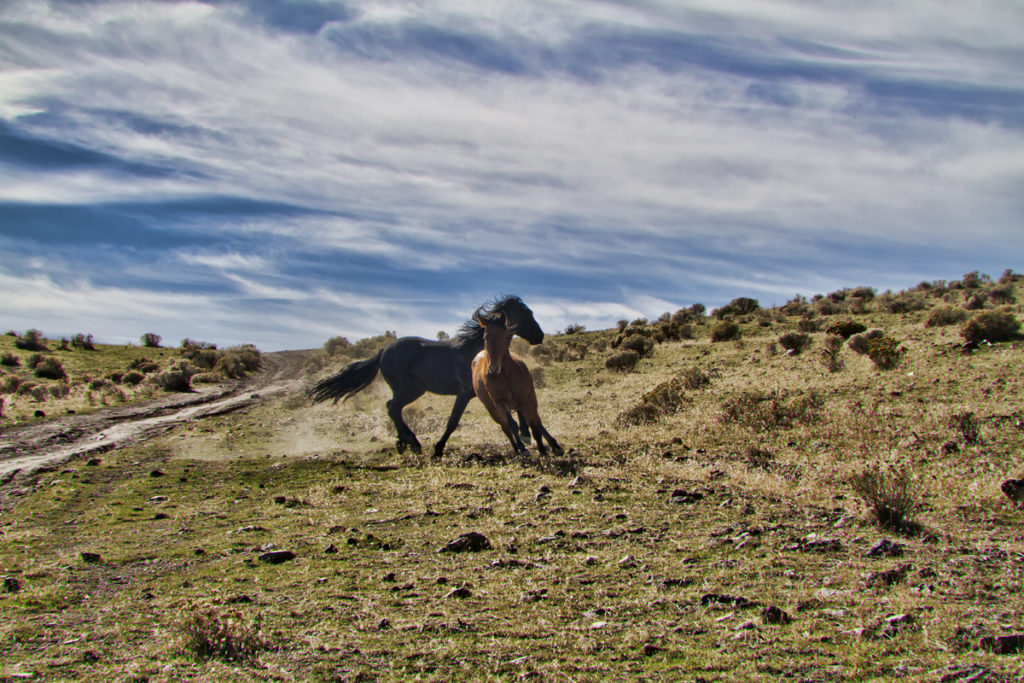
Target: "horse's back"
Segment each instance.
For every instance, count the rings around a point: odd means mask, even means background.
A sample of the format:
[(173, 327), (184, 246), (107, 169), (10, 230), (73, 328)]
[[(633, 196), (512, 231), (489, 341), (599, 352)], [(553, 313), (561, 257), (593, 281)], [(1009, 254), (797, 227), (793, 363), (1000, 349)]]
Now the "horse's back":
[(401, 337), (383, 350), (380, 361), (381, 373), (392, 388), (401, 383), (409, 382), (431, 393), (452, 395), (461, 393), (469, 388), (470, 372), (463, 359), (449, 343), (416, 337)]

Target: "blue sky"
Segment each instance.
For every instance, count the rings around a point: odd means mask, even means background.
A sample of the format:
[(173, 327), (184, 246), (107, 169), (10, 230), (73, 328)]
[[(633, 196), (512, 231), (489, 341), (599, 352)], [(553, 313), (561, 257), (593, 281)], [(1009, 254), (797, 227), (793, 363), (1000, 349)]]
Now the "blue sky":
[(430, 337), (455, 330), (476, 306), (500, 294), (520, 294), (549, 333), (574, 323), (601, 330), (624, 318), (653, 317), (700, 301), (711, 308), (743, 295), (767, 305), (858, 284), (896, 290), (978, 269), (997, 276), (1006, 268), (1021, 271), (1024, 238), (1024, 4), (1007, 2), (795, 2), (779, 0), (701, 0), (672, 2), (424, 0), (365, 2), (254, 0), (195, 2), (6, 0), (0, 11), (0, 327), (58, 336), (86, 332), (105, 342), (135, 341), (153, 331), (170, 343), (189, 337), (226, 345), (251, 341), (265, 350), (314, 347), (339, 333), (353, 340), (388, 330)]

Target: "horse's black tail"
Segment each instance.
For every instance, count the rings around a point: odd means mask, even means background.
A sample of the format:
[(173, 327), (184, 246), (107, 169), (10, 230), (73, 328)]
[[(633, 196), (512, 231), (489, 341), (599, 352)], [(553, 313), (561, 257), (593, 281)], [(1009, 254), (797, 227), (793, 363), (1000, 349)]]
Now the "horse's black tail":
[(380, 352), (372, 357), (364, 360), (353, 362), (336, 374), (321, 380), (307, 390), (307, 395), (316, 403), (330, 399), (334, 399), (335, 404), (339, 399), (350, 397), (368, 386), (375, 378), (379, 370)]

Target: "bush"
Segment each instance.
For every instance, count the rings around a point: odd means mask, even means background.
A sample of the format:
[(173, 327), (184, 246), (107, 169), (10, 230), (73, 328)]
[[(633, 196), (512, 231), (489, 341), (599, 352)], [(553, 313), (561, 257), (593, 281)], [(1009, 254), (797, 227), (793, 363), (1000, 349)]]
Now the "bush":
[(913, 522), (910, 517), (920, 504), (920, 497), (907, 471), (886, 472), (879, 470), (869, 470), (853, 477), (850, 482), (852, 488), (867, 504), (875, 521), (883, 528), (902, 533), (914, 533), (920, 530), (920, 526)]
[(35, 365), (34, 373), (37, 377), (56, 380), (65, 378), (67, 375), (61, 363), (56, 358), (48, 357), (43, 359)]
[(723, 321), (715, 325), (711, 334), (711, 342), (727, 341), (739, 338), (739, 327), (735, 322)]
[(229, 354), (219, 358), (213, 370), (228, 378), (237, 379), (245, 376), (245, 372), (244, 367), (239, 359), (233, 355)]
[(847, 339), (856, 334), (863, 332), (867, 329), (865, 325), (849, 319), (834, 320), (826, 326), (825, 330), (827, 334), (838, 336)]
[(684, 388), (692, 390), (700, 389), (709, 385), (711, 381), (711, 377), (710, 373), (701, 370), (695, 367), (691, 367), (679, 374), (679, 378)]
[(640, 359), (640, 354), (633, 350), (624, 350), (610, 356), (605, 362), (605, 367), (614, 371), (629, 372), (633, 370)]
[(967, 342), (980, 342), (986, 340), (990, 342), (1005, 341), (1015, 339), (1021, 324), (1009, 311), (994, 310), (986, 311), (977, 314), (960, 328), (960, 334)]
[(655, 345), (654, 341), (641, 334), (629, 334), (622, 342), (619, 346), (620, 351), (624, 351), (631, 350), (636, 352), (641, 358), (646, 357), (652, 352)]
[(23, 382), (23, 380), (13, 375), (9, 375), (0, 380), (0, 394), (10, 394), (15, 393)]
[(799, 319), (797, 326), (799, 331), (805, 333), (811, 333), (819, 331), (821, 327), (820, 321), (812, 317), (806, 316)]
[(967, 310), (972, 311), (983, 309), (987, 300), (987, 295), (983, 292), (977, 292), (968, 298), (963, 307)]
[(20, 361), (16, 355), (11, 352), (6, 352), (0, 356), (0, 365), (11, 367), (16, 367), (20, 365)]
[(198, 373), (191, 378), (191, 384), (214, 384), (219, 382), (222, 380), (222, 376), (216, 372), (201, 372), (203, 373)]
[(346, 351), (351, 348), (352, 344), (346, 337), (340, 336), (335, 336), (325, 341), (323, 347), (328, 356), (332, 356)]
[(966, 319), (968, 315), (963, 309), (949, 306), (939, 306), (933, 309), (924, 323), (924, 327), (936, 327), (947, 326), (960, 323)]
[(15, 347), (23, 350), (34, 351), (43, 351), (47, 350), (45, 343), (45, 339), (40, 331), (36, 329), (29, 329), (24, 335), (18, 336), (15, 340)]
[(164, 391), (185, 392), (193, 391), (190, 383), (192, 373), (186, 368), (179, 367), (179, 368), (170, 369), (153, 376), (150, 380)]
[(145, 375), (141, 372), (137, 370), (131, 370), (123, 375), (123, 383), (131, 386), (135, 386), (142, 382), (145, 379)]
[(899, 363), (903, 355), (904, 351), (896, 340), (890, 337), (883, 336), (868, 340), (867, 349), (867, 354), (878, 368), (884, 370), (890, 370), (896, 367)]
[(155, 362), (143, 357), (140, 357), (133, 360), (129, 365), (129, 370), (136, 370), (144, 374), (148, 374), (157, 371), (160, 366)]
[(158, 348), (163, 337), (154, 333), (148, 332), (143, 334), (140, 338), (142, 345), (149, 348)]
[(77, 333), (72, 339), (70, 343), (73, 348), (84, 350), (95, 350), (95, 347), (92, 334)]
[(790, 332), (780, 336), (778, 340), (779, 345), (788, 351), (792, 351), (797, 354), (804, 350), (810, 343), (811, 339), (807, 334)]
[(1016, 302), (1014, 291), (1012, 284), (1002, 284), (992, 288), (989, 293), (990, 299), (994, 305), (1003, 305), (1012, 304)]
[(821, 356), (822, 361), (827, 370), (832, 373), (840, 371), (843, 366), (843, 361), (839, 355), (844, 342), (842, 338), (834, 335), (827, 335), (824, 340), (822, 345)]
[(578, 324), (569, 324), (565, 329), (564, 334), (568, 335), (572, 335), (581, 333), (586, 330), (585, 326)]
[(789, 428), (796, 424), (809, 424), (819, 420), (824, 401), (816, 392), (790, 396), (777, 392), (770, 393), (757, 390), (750, 390), (726, 398), (722, 403), (722, 421), (736, 423), (757, 431), (768, 431), (778, 427)]
[(656, 386), (653, 390), (643, 395), (639, 403), (619, 414), (616, 419), (617, 423), (624, 426), (633, 425), (648, 424), (656, 421), (665, 415), (677, 412), (684, 403), (684, 382), (679, 378), (674, 378)]

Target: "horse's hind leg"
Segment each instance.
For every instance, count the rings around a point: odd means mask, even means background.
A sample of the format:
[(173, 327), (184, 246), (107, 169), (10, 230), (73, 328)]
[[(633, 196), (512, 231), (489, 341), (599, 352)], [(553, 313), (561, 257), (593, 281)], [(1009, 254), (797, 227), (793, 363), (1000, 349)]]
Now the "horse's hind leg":
[(527, 444), (531, 442), (530, 432), (530, 428), (524, 416), (522, 411), (517, 411), (519, 419), (519, 423), (518, 425), (520, 437), (523, 443)]
[(405, 422), (402, 415), (402, 411), (405, 406), (418, 398), (422, 392), (416, 395), (406, 394), (395, 394), (393, 398), (387, 402), (388, 413), (397, 430), (397, 438), (396, 447), (399, 453), (403, 453), (407, 445), (414, 453), (419, 454), (422, 450), (421, 444), (414, 433)]
[(544, 427), (538, 418), (534, 425), (532, 425), (533, 435), (537, 445), (537, 449), (540, 454), (546, 455), (547, 449), (544, 445), (545, 438), (556, 456), (561, 456), (564, 452), (564, 450)]

